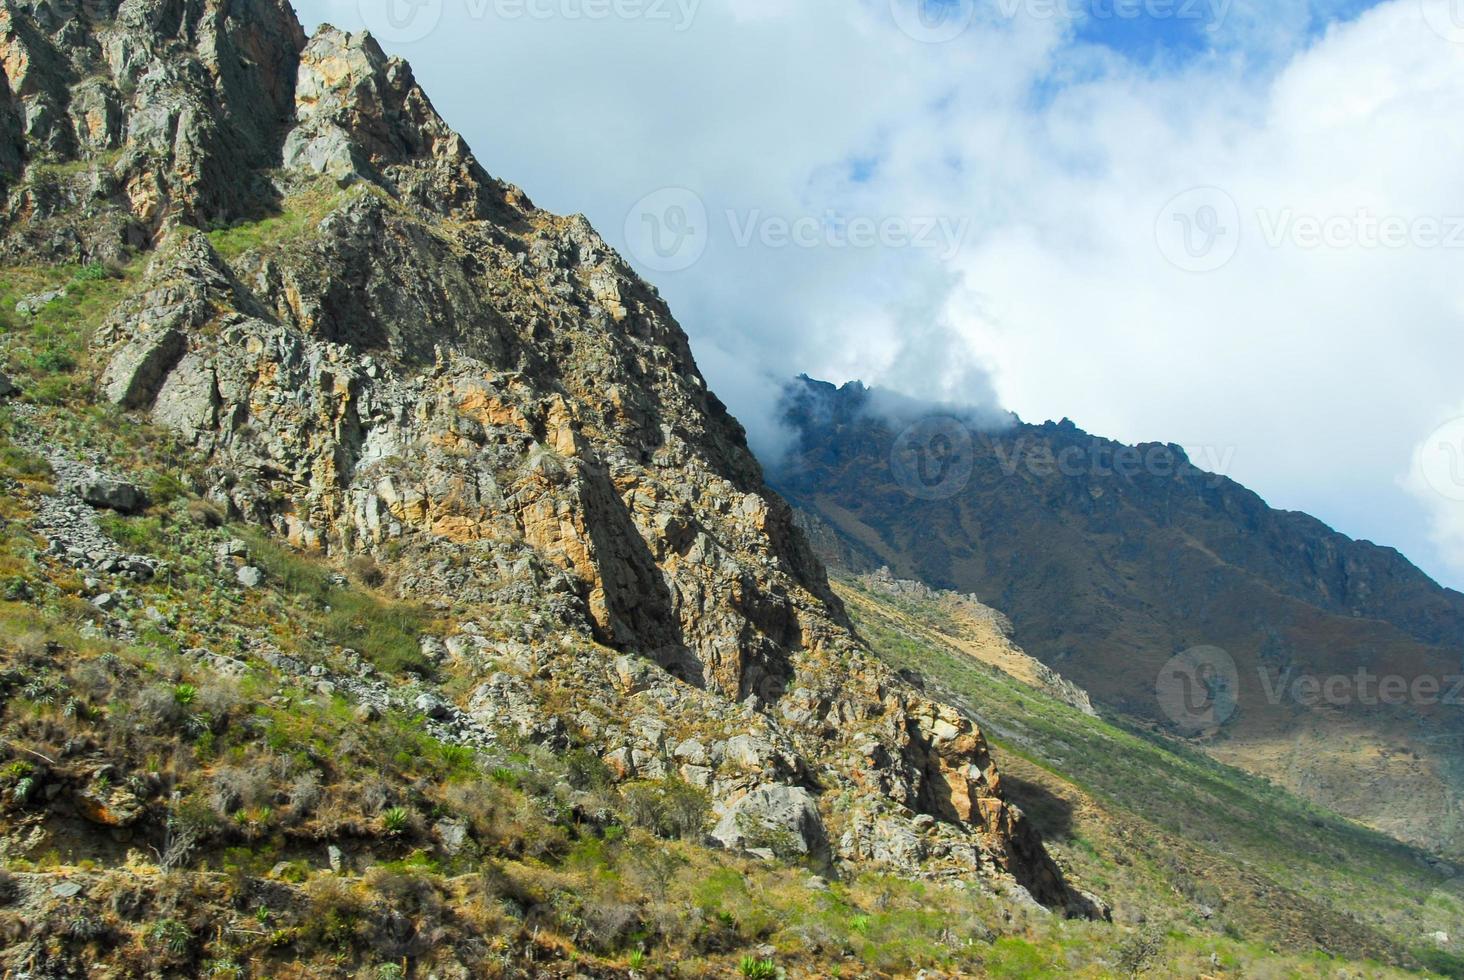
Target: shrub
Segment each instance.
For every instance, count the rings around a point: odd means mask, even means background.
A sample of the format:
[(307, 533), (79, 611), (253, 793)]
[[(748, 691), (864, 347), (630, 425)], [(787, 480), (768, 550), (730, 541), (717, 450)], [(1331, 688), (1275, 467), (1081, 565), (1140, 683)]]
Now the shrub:
[(54, 474), (49, 462), (40, 456), (12, 445), (0, 446), (0, 467), (8, 471), (16, 477), (25, 480), (49, 480)]
[(377, 588), (384, 584), (386, 578), (385, 574), (373, 558), (367, 555), (357, 555), (350, 559), (347, 566), (349, 574), (358, 581), (369, 588)]
[(297, 818), (308, 816), (319, 804), (323, 795), (319, 773), (311, 770), (295, 778), (287, 791), (292, 815)]
[(266, 803), (270, 797), (271, 786), (268, 774), (257, 766), (240, 767), (228, 766), (215, 770), (209, 782), (209, 803), (212, 811), (220, 816), (231, 816), (248, 808), (256, 808)]
[(194, 938), (190, 929), (183, 923), (175, 919), (165, 918), (152, 923), (148, 928), (146, 935), (150, 944), (174, 956), (182, 956), (188, 953)]
[(77, 366), (77, 361), (71, 354), (64, 350), (55, 348), (47, 348), (36, 354), (34, 358), (34, 364), (39, 371), (51, 374), (60, 374), (72, 372)]
[(406, 829), (410, 820), (410, 814), (404, 807), (390, 807), (382, 813), (382, 822), (386, 833), (393, 835), (399, 834)]
[(156, 505), (166, 505), (181, 497), (186, 496), (189, 488), (175, 476), (165, 473), (156, 475), (148, 484), (147, 493), (148, 499)]
[(210, 528), (219, 528), (227, 521), (227, 516), (224, 510), (213, 502), (201, 499), (193, 499), (188, 502), (187, 509), (187, 514), (190, 520), (197, 524)]
[(706, 793), (678, 778), (674, 777), (658, 783), (639, 783), (628, 786), (622, 794), (627, 817), (632, 824), (668, 839), (684, 839), (697, 837), (703, 830), (711, 812), (710, 800)]
[(1119, 945), (1117, 952), (1117, 966), (1122, 975), (1137, 978), (1158, 955), (1164, 945), (1164, 936), (1157, 931), (1149, 930), (1134, 934)]
[(360, 934), (366, 903), (348, 883), (338, 878), (328, 876), (315, 879), (306, 884), (305, 891), (310, 904), (307, 931), (316, 940), (337, 948), (344, 948), (353, 942)]
[(584, 748), (577, 748), (566, 754), (563, 761), (566, 778), (574, 789), (583, 790), (602, 790), (613, 784), (613, 774), (607, 765), (593, 752)]
[(142, 689), (136, 696), (131, 712), (140, 727), (155, 734), (178, 727), (184, 719), (186, 713), (178, 701), (173, 688), (161, 685), (157, 685)]
[(583, 901), (580, 914), (582, 924), (581, 937), (592, 948), (604, 954), (624, 947), (634, 934), (640, 931), (642, 923), (638, 908), (634, 905), (608, 897), (594, 896)]
[(740, 975), (751, 980), (781, 980), (785, 973), (770, 959), (760, 960), (751, 956), (746, 956), (739, 962), (739, 971)]
[(445, 907), (438, 890), (429, 876), (407, 866), (408, 862), (370, 868), (365, 877), (365, 885), (386, 901), (386, 905), (396, 911), (410, 915), (437, 918), (443, 914)]

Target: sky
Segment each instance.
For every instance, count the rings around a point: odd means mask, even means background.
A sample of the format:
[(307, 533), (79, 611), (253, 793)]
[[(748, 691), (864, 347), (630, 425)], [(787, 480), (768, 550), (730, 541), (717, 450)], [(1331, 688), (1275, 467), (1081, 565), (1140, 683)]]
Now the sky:
[(858, 379), (911, 397), (1011, 410), (1030, 422), (1069, 417), (1090, 432), (1126, 441), (1173, 441), (1281, 508), (1308, 511), (1347, 534), (1398, 548), (1442, 583), (1464, 586), (1464, 412), (1464, 0), (301, 0), (305, 26), (369, 27), (387, 52), (407, 58), (443, 117), (463, 134), (486, 168), (557, 213), (583, 213), (670, 301), (712, 386), (745, 424), (760, 456), (775, 457), (785, 443), (774, 412), (780, 385), (799, 372), (836, 383)]

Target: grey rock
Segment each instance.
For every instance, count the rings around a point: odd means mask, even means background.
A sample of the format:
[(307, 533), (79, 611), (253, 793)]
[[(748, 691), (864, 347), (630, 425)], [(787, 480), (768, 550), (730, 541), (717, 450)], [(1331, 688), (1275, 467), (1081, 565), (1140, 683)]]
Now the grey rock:
[(243, 566), (236, 571), (236, 579), (241, 586), (251, 589), (258, 588), (263, 584), (264, 578), (263, 571), (254, 566)]
[(673, 755), (678, 759), (692, 766), (705, 766), (709, 758), (708, 751), (701, 741), (694, 738), (683, 741), (673, 749)]
[(96, 476), (79, 484), (75, 489), (84, 502), (94, 507), (113, 510), (125, 514), (136, 514), (147, 507), (148, 500), (146, 494), (136, 485), (123, 481), (100, 476)]
[(114, 354), (102, 378), (102, 386), (108, 400), (126, 409), (143, 408), (154, 400), (172, 368), (179, 363), (186, 349), (186, 339), (180, 332), (170, 329), (155, 333), (145, 332), (135, 337)]
[(91, 598), (92, 605), (103, 611), (108, 611), (114, 609), (118, 604), (119, 600), (113, 593), (103, 593)]
[[(561, 718), (543, 711), (528, 682), (521, 678), (504, 672), (499, 672), (492, 675), (487, 682), (476, 689), (469, 703), (469, 714), (482, 723), (514, 725), (521, 737), (537, 744), (560, 748), (568, 745), (567, 731)], [(626, 768), (633, 772), (633, 767), (627, 757)]]
[(710, 790), (713, 783), (713, 771), (707, 767), (687, 764), (681, 767), (680, 773), (683, 780), (690, 785), (703, 790)]
[(21, 315), (28, 316), (36, 314), (43, 308), (58, 299), (63, 298), (68, 294), (65, 287), (28, 295), (15, 304), (15, 312)]
[(339, 873), (343, 868), (344, 865), (343, 854), (340, 848), (334, 844), (327, 847), (327, 857), (329, 866), (333, 872)]
[(439, 697), (429, 693), (423, 693), (416, 698), (413, 705), (417, 712), (433, 720), (442, 720), (451, 716), (451, 707)]
[(361, 159), (349, 135), (338, 127), (326, 123), (319, 126), (313, 131), (300, 127), (290, 133), (284, 147), (283, 162), (286, 168), (300, 169), (329, 176), (344, 184), (369, 172), (369, 166)]
[(152, 412), (154, 421), (179, 433), (191, 441), (196, 441), (202, 433), (212, 431), (216, 425), (218, 412), (221, 402), (214, 371), (210, 363), (200, 355), (190, 353), (184, 356), (167, 376), (156, 396)]
[(727, 810), (710, 835), (730, 849), (769, 848), (783, 858), (806, 856), (825, 860), (828, 855), (827, 833), (815, 799), (809, 791), (801, 787), (774, 784), (758, 787), (740, 799)]
[(459, 854), (467, 841), (467, 826), (465, 822), (453, 819), (445, 819), (437, 822), (433, 827), (433, 831), (444, 851), (449, 855)]
[(635, 770), (631, 750), (623, 747), (612, 751), (603, 756), (603, 760), (618, 779), (626, 780), (635, 777)]
[(0, 372), (0, 398), (8, 398), (20, 394), (22, 390), (6, 375)]
[(247, 555), (247, 544), (241, 539), (232, 539), (218, 545), (215, 550), (216, 556), (222, 561)]

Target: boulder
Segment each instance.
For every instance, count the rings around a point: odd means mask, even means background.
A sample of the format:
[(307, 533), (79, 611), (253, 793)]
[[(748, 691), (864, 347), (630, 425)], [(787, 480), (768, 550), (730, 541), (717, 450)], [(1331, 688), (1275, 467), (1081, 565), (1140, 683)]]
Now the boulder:
[(264, 578), (263, 572), (259, 568), (252, 566), (243, 566), (236, 571), (236, 579), (241, 586), (251, 589), (258, 588), (263, 584)]
[(128, 789), (95, 781), (75, 793), (75, 800), (78, 811), (84, 818), (93, 823), (110, 827), (127, 827), (137, 822), (144, 813), (144, 804)]
[(20, 394), (22, 390), (6, 375), (0, 372), (0, 398), (8, 398)]
[(64, 287), (52, 290), (40, 292), (26, 296), (16, 303), (15, 312), (21, 315), (28, 316), (36, 314), (43, 308), (58, 299), (66, 297), (67, 293)]
[(443, 819), (433, 825), (433, 832), (444, 852), (451, 856), (460, 853), (468, 841), (468, 825), (463, 820), (449, 819)]
[(74, 489), (84, 502), (93, 507), (101, 509), (108, 509), (125, 514), (135, 514), (145, 509), (148, 503), (146, 494), (136, 485), (123, 481), (99, 476), (82, 480)]
[(442, 699), (430, 693), (423, 693), (414, 700), (414, 707), (417, 712), (430, 719), (437, 720), (443, 720), (451, 717), (452, 713), (450, 706)]
[(734, 803), (725, 813), (710, 835), (728, 848), (747, 850), (762, 848), (771, 850), (781, 858), (809, 857), (823, 862), (828, 858), (827, 833), (814, 796), (802, 787), (773, 784), (758, 787)]
[(171, 329), (155, 333), (142, 333), (132, 339), (114, 354), (102, 378), (102, 386), (107, 398), (115, 404), (127, 409), (141, 408), (152, 403), (170, 372), (186, 351), (186, 338), (179, 332)]

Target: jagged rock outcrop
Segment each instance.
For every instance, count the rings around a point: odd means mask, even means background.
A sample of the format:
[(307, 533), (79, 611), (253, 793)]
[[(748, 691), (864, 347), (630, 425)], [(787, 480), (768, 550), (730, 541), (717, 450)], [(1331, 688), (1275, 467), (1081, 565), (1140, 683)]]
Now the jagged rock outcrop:
[(934, 589), (918, 581), (896, 578), (887, 566), (858, 577), (858, 585), (874, 593), (939, 609), (949, 620), (944, 639), (972, 658), (996, 668), (1090, 716), (1097, 714), (1087, 692), (1023, 650), (1013, 640), (1014, 626), (1005, 614), (982, 603), (977, 596)]
[[(387, 57), (369, 36), (323, 27), (307, 43), (288, 8), (265, 0), (128, 0), (61, 19), (53, 0), (5, 2), (0, 26), (10, 96), (25, 118), (24, 158), (0, 214), (0, 252), (42, 260), (106, 260), (138, 247), (152, 252), (144, 280), (94, 337), (104, 397), (175, 433), (206, 459), (209, 497), (234, 515), (271, 527), (296, 546), (342, 556), (370, 554), (391, 567), (398, 592), (455, 614), (528, 607), (536, 611), (511, 648), (466, 623), (431, 648), (475, 681), (463, 705), (425, 701), (424, 716), (494, 724), (550, 746), (593, 746), (620, 779), (680, 777), (712, 794), (727, 844), (741, 844), (747, 820), (788, 831), (808, 855), (1024, 886), (1045, 905), (1081, 909), (1024, 818), (1005, 802), (983, 736), (969, 718), (910, 687), (862, 647), (784, 502), (766, 488), (739, 426), (707, 387), (667, 306), (581, 218), (549, 215), (485, 171), (436, 113), (403, 61)], [(277, 212), (310, 214), (301, 220), (223, 251), (204, 230)], [(881, 846), (904, 829), (926, 840), (921, 847)]]

